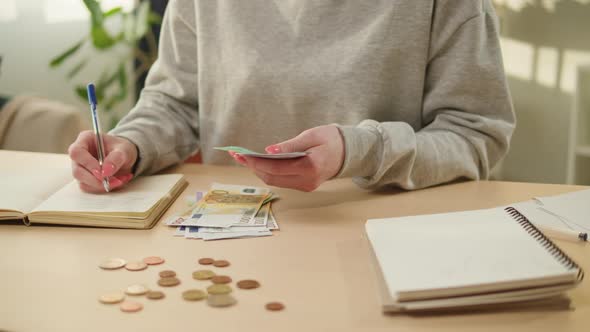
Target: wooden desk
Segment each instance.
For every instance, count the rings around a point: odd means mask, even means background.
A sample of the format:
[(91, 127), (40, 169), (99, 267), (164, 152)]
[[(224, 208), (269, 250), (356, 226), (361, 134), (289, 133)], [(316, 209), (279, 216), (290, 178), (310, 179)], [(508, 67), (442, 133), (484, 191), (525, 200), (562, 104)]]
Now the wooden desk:
[[(441, 331), (586, 331), (590, 322), (590, 282), (586, 280), (570, 294), (575, 310), (564, 311), (532, 310), (513, 312), (487, 312), (418, 316), (381, 314), (364, 228), (365, 219), (493, 207), (527, 199), (535, 195), (551, 195), (579, 189), (573, 186), (499, 182), (467, 182), (412, 192), (375, 193), (358, 189), (348, 179), (328, 182), (312, 194), (273, 188), (282, 198), (273, 205), (281, 230), (271, 237), (206, 242), (173, 237), (174, 230), (161, 224), (147, 231), (85, 228), (0, 225), (0, 330), (19, 331), (225, 331), (241, 330), (306, 331), (332, 329), (336, 330)], [(181, 299), (181, 292), (190, 288), (204, 288), (208, 283), (191, 279), (191, 271), (201, 268), (195, 261), (201, 257), (227, 258), (233, 265), (220, 271), (236, 279), (257, 278), (263, 286), (259, 289), (247, 291), (236, 289), (234, 293), (239, 302), (236, 306), (224, 309), (211, 308), (204, 303), (190, 303)], [(164, 290), (167, 297), (160, 301), (138, 299), (146, 306), (142, 312), (131, 314), (120, 312), (117, 306), (101, 305), (96, 298), (107, 290), (122, 290), (131, 283), (144, 283), (156, 289), (157, 273), (165, 268), (175, 269), (182, 281), (180, 286)], [(244, 168), (185, 165), (171, 170), (186, 174), (190, 184), (181, 198), (172, 206), (167, 215), (185, 206), (185, 196), (206, 188), (213, 182), (258, 185), (263, 184)], [(138, 272), (101, 270), (96, 266), (104, 257), (122, 257), (129, 260), (140, 259), (151, 254), (166, 258), (166, 264)], [(28, 167), (39, 167), (35, 160), (58, 167), (69, 167), (68, 158), (35, 154), (16, 154), (10, 159), (5, 152), (0, 155), (1, 163), (11, 162)], [(555, 241), (590, 273), (590, 244)], [(287, 307), (284, 312), (267, 312), (263, 304), (273, 300), (283, 301)]]

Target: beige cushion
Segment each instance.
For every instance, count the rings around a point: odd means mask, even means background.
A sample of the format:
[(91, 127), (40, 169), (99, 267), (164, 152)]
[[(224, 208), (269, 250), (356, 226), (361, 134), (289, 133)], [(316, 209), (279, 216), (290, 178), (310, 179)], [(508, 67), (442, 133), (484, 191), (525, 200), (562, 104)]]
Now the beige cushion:
[(88, 128), (82, 115), (82, 111), (72, 106), (59, 102), (31, 96), (18, 96), (5, 105), (0, 112), (0, 149), (40, 152), (65, 153), (68, 147), (76, 138), (79, 132)]

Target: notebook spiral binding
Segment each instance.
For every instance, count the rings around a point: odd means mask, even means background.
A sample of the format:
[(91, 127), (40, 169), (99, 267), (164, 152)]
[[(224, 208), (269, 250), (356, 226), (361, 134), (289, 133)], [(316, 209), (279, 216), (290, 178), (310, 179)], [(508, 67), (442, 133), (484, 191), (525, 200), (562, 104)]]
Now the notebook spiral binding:
[(577, 277), (578, 281), (582, 280), (584, 276), (583, 270), (565, 253), (547, 237), (525, 216), (516, 209), (512, 207), (508, 207), (503, 209), (512, 217), (530, 234), (557, 259), (562, 264), (571, 269), (576, 269), (579, 271)]

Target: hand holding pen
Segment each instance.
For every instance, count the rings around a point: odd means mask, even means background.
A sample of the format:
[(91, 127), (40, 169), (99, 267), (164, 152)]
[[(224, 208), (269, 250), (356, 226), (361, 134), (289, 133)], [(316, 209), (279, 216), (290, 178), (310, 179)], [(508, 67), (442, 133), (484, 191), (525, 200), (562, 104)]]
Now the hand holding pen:
[(96, 193), (112, 191), (128, 183), (133, 177), (131, 171), (134, 164), (137, 159), (137, 151), (136, 147), (133, 143), (126, 139), (119, 137), (101, 133), (97, 110), (96, 96), (93, 85), (89, 83), (88, 88), (89, 100), (92, 116), (94, 131), (82, 131), (75, 142), (70, 145), (68, 152), (72, 161), (72, 172), (75, 179), (78, 180), (80, 188), (84, 191)]

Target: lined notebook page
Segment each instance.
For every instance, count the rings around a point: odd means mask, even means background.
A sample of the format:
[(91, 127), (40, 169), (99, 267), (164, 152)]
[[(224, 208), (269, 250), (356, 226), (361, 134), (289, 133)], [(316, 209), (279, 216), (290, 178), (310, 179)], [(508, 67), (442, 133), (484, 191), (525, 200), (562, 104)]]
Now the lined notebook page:
[(368, 220), (366, 224), (366, 230), (391, 295), (394, 299), (399, 292), (469, 286), (535, 278), (565, 275), (571, 272), (561, 264), (538, 242), (502, 209), (479, 210), (442, 214)]
[(179, 174), (170, 174), (166, 175), (158, 175), (143, 177), (136, 179), (121, 189), (107, 194), (92, 194), (81, 191), (75, 181), (71, 182), (40, 205), (32, 212), (45, 212), (49, 211), (68, 212), (116, 213), (142, 213), (147, 211), (161, 199), (169, 193), (182, 176)]

